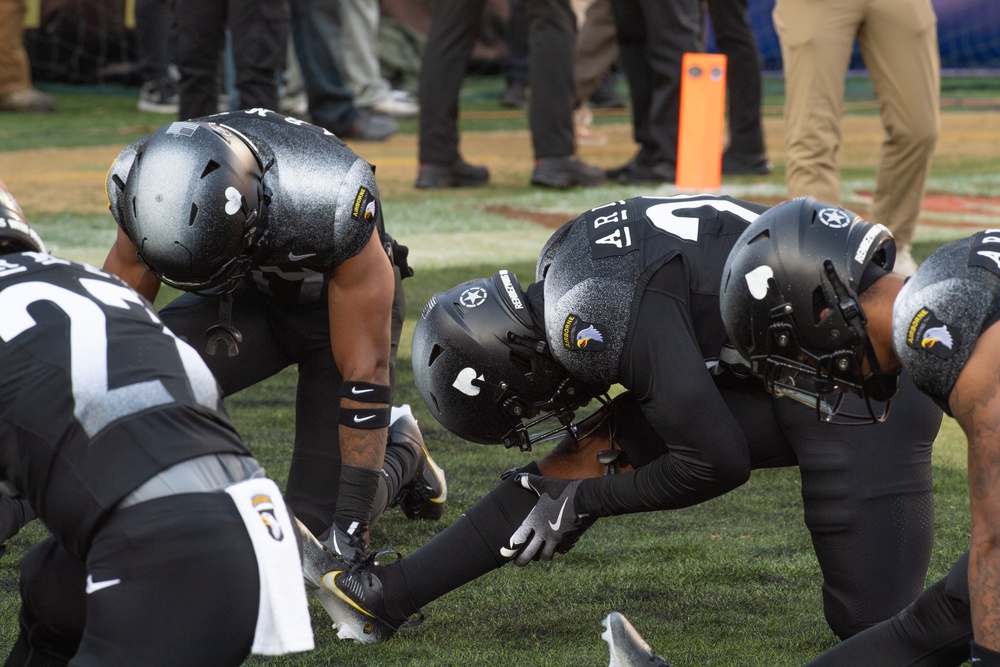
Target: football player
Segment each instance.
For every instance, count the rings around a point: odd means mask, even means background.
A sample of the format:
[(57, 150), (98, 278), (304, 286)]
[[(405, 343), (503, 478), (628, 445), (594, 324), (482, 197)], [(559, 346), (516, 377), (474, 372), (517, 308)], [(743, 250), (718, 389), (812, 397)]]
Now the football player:
[[(971, 550), (958, 559), (946, 575), (895, 616), (839, 644), (812, 663), (817, 666), (859, 665), (902, 666), (959, 665), (971, 659), (976, 666), (1000, 666), (1000, 522), (1000, 487), (994, 482), (1000, 472), (998, 376), (1000, 349), (1000, 239), (992, 229), (946, 244), (931, 255), (908, 281), (889, 272), (872, 283), (858, 280), (858, 259), (871, 254), (874, 227), (848, 211), (794, 199), (768, 211), (750, 226), (731, 254), (723, 276), (721, 302), (723, 318), (732, 341), (774, 393), (790, 382), (812, 387), (812, 401), (834, 404), (847, 393), (883, 400), (891, 387), (883, 379), (903, 369), (921, 390), (958, 422), (968, 438), (968, 467), (972, 523)], [(824, 211), (837, 211), (837, 222)]]
[[(431, 412), (447, 429), (468, 440), (529, 449), (534, 442), (570, 431), (548, 455), (511, 473), (487, 496), (415, 553), (387, 565), (365, 564), (327, 573), (325, 607), (338, 622), (340, 635), (368, 641), (384, 640), (423, 605), (512, 560), (519, 565), (567, 551), (598, 517), (682, 508), (714, 498), (744, 484), (753, 468), (797, 465), (801, 471), (804, 516), (823, 575), (824, 612), (831, 629), (844, 638), (896, 613), (921, 592), (932, 543), (931, 446), (940, 425), (942, 412), (904, 376), (887, 378), (885, 386), (901, 384), (890, 414), (879, 402), (845, 399), (836, 415), (828, 405), (811, 402), (799, 386), (784, 387), (785, 400), (768, 393), (728, 341), (719, 310), (719, 285), (725, 263), (738, 238), (766, 207), (723, 196), (636, 197), (599, 206), (568, 222), (549, 239), (538, 259), (534, 283), (523, 289), (510, 271), (465, 283), (431, 298), (415, 328), (412, 359), (417, 387)], [(865, 245), (852, 256), (855, 279), (865, 286), (893, 269), (892, 236), (882, 227), (865, 223)], [(578, 422), (573, 412), (595, 398), (605, 405)], [(627, 389), (612, 400), (602, 397), (612, 384)]]
[(103, 266), (152, 301), (162, 283), (186, 292), (161, 309), (159, 315), (171, 330), (199, 350), (227, 396), (263, 380), (296, 363), (298, 367), (295, 440), (286, 490), (287, 501), (306, 526), (345, 555), (366, 553), (369, 525), (389, 505), (397, 501), (410, 517), (440, 518), (448, 494), (443, 472), (429, 457), (412, 415), (405, 415), (386, 446), (393, 389), (393, 370), (404, 310), (400, 278), (411, 273), (405, 261), (407, 250), (386, 234), (373, 167), (325, 129), (261, 108), (169, 124), (122, 150), (106, 178), (109, 206), (120, 230)]
[(51, 534), (21, 559), (19, 635), (5, 664), (9, 667), (24, 665), (241, 665), (250, 653), (277, 654), (311, 650), (313, 638), (299, 561), (298, 534), (280, 493), (237, 435), (223, 407), (218, 385), (199, 355), (164, 326), (148, 302), (116, 278), (96, 268), (52, 257), (6, 192), (0, 198), (0, 424), (0, 492), (36, 512)]

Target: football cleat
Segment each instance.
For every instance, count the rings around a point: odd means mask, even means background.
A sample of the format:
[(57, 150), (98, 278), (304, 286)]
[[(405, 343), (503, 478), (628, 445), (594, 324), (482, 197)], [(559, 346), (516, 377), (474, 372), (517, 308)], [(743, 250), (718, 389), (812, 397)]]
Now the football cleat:
[(368, 555), (368, 540), (369, 534), (366, 526), (362, 526), (356, 523), (352, 524), (348, 532), (343, 531), (334, 522), (327, 537), (322, 541), (322, 545), (350, 563), (363, 561)]
[(624, 615), (613, 610), (601, 623), (606, 628), (601, 637), (608, 643), (610, 651), (609, 667), (670, 667), (669, 663), (662, 657), (654, 653)]
[(391, 619), (385, 611), (383, 583), (373, 570), (377, 565), (376, 557), (396, 552), (381, 552), (361, 562), (343, 565), (324, 574), (319, 588), (315, 593), (333, 621), (333, 626), (339, 638), (364, 643), (377, 643), (391, 638), (402, 624), (417, 626), (423, 619), (422, 613), (415, 621)]
[(444, 470), (431, 457), (425, 445), (416, 420), (412, 415), (408, 405), (404, 405), (398, 416), (390, 425), (388, 431), (388, 446), (407, 446), (416, 451), (419, 462), (413, 480), (399, 491), (393, 504), (398, 504), (409, 519), (437, 520), (442, 517), (448, 494)]
[(299, 542), (299, 549), (301, 557), (303, 575), (306, 587), (314, 592), (322, 586), (323, 575), (327, 572), (344, 566), (345, 562), (342, 557), (323, 545), (299, 519), (295, 516), (296, 532)]

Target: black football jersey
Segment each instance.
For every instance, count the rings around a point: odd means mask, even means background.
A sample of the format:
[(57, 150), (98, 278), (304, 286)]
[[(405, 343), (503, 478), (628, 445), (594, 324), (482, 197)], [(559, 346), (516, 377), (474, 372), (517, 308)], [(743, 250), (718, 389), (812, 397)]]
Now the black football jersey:
[(557, 231), (542, 249), (536, 269), (536, 280), (544, 280), (544, 300), (546, 335), (553, 355), (575, 377), (598, 384), (621, 383), (640, 301), (649, 279), (669, 260), (682, 258), (685, 284), (674, 287), (686, 294), (695, 328), (692, 333), (707, 362), (717, 361), (726, 338), (718, 303), (721, 274), (728, 254), (739, 235), (766, 207), (724, 196), (680, 195), (669, 197), (640, 197), (608, 203), (586, 212)]
[(167, 330), (148, 303), (119, 280), (97, 269), (40, 253), (22, 253), (0, 256), (0, 483), (3, 493), (26, 496), (51, 532), (76, 555), (84, 555), (93, 532), (120, 500), (155, 473), (187, 458), (214, 453), (248, 454), (223, 409), (217, 383), (198, 353)]
[(944, 245), (929, 257), (908, 280), (895, 301), (893, 313), (893, 342), (894, 350), (904, 369), (912, 375), (917, 386), (932, 397), (947, 413), (949, 396), (960, 373), (971, 356), (979, 335), (1000, 318), (1000, 231), (988, 230)]
[[(364, 248), (375, 228), (384, 231), (381, 208), (373, 167), (326, 129), (261, 108), (229, 112), (198, 119), (227, 126), (248, 138), (258, 150), (266, 169), (263, 182), (267, 203), (265, 235), (251, 271), (251, 278), (261, 292), (281, 303), (308, 304), (323, 302), (331, 270)], [(122, 151), (108, 174), (109, 181), (116, 176), (124, 183), (137, 151), (148, 138), (139, 140)], [(121, 226), (123, 200), (117, 187), (108, 187), (111, 212)]]

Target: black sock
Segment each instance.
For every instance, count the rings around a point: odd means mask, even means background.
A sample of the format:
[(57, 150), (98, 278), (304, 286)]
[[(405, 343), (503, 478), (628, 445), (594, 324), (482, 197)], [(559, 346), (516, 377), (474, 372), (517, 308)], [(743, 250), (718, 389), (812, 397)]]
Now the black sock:
[[(505, 480), (465, 513), (454, 523), (412, 554), (383, 568), (380, 574), (384, 585), (386, 610), (392, 618), (405, 619), (417, 612), (422, 606), (463, 585), (503, 565), (508, 561), (500, 555), (500, 548), (508, 545), (511, 537), (537, 502), (537, 494), (517, 486), (509, 480)], [(532, 462), (521, 470), (538, 474), (538, 467)]]
[(353, 465), (343, 465), (341, 469), (340, 484), (336, 511), (334, 517), (334, 523), (343, 531), (349, 534), (354, 534), (358, 531), (351, 529), (352, 524), (359, 526), (367, 526), (377, 491), (378, 483), (381, 472)]
[(419, 455), (412, 447), (405, 445), (396, 445), (390, 442), (387, 445), (376, 494), (372, 507), (369, 525), (373, 526), (384, 511), (394, 504), (400, 490), (410, 483), (415, 477), (420, 459)]

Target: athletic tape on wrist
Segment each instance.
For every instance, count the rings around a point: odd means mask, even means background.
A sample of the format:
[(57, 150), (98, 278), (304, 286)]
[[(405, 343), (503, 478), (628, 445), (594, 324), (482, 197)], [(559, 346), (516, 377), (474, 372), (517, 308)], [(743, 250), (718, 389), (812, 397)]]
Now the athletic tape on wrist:
[(349, 399), (365, 403), (383, 403), (387, 404), (391, 403), (392, 390), (390, 386), (354, 381), (343, 381), (340, 390), (340, 397)]
[(377, 408), (355, 409), (340, 407), (339, 414), (339, 423), (345, 426), (358, 429), (375, 429), (388, 427), (390, 420), (390, 416), (391, 408)]

